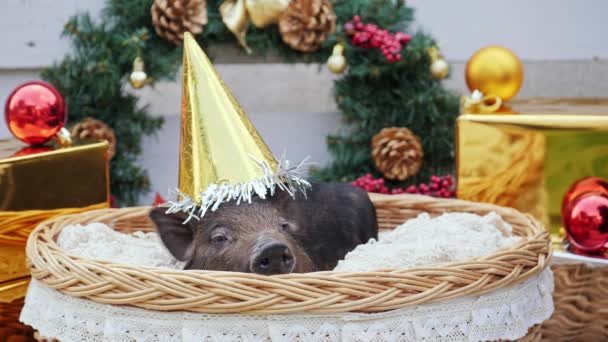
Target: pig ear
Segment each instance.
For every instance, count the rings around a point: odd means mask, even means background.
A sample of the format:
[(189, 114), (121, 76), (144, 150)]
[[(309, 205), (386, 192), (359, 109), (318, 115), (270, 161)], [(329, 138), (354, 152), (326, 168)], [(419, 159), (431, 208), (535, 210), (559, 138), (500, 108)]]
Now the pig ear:
[(294, 200), (290, 194), (286, 191), (280, 190), (278, 190), (271, 199), (272, 203), (273, 203), (274, 207), (280, 210), (287, 210), (290, 205)]
[(160, 207), (156, 207), (150, 211), (149, 216), (153, 222), (160, 237), (164, 244), (174, 257), (181, 261), (189, 261), (194, 256), (194, 237), (196, 226), (196, 218), (186, 223), (183, 222), (187, 219), (187, 214), (183, 213), (179, 213), (165, 214), (167, 208)]

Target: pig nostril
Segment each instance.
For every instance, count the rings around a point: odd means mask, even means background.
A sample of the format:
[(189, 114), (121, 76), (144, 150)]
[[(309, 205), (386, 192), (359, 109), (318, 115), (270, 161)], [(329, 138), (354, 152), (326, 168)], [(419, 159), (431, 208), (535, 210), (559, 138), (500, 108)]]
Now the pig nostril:
[(283, 244), (274, 242), (276, 243), (260, 247), (260, 251), (253, 259), (250, 265), (250, 270), (255, 273), (270, 275), (271, 274), (279, 274), (291, 272), (295, 264), (295, 257), (287, 246)]
[(291, 255), (287, 254), (283, 254), (282, 257), (282, 261), (285, 263), (287, 263), (291, 261), (292, 259)]

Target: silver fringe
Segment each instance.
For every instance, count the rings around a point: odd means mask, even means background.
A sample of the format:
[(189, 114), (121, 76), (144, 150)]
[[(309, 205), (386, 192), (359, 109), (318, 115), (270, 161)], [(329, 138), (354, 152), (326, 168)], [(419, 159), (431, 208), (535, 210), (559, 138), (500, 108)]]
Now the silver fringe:
[(311, 184), (303, 178), (303, 173), (307, 169), (309, 156), (305, 158), (298, 164), (291, 167), (289, 161), (285, 159), (284, 154), (278, 163), (277, 170), (273, 171), (265, 161), (259, 161), (250, 156), (255, 163), (263, 170), (264, 176), (246, 183), (230, 184), (225, 183), (209, 185), (204, 191), (200, 193), (200, 204), (177, 189), (172, 192), (171, 196), (179, 199), (175, 201), (167, 201), (171, 205), (166, 212), (168, 214), (179, 212), (186, 212), (188, 216), (184, 223), (186, 223), (193, 218), (198, 219), (202, 218), (208, 210), (215, 211), (223, 203), (232, 200), (237, 200), (237, 205), (243, 202), (251, 203), (254, 194), (265, 200), (268, 191), (270, 191), (270, 196), (274, 195), (277, 188), (283, 191), (287, 191), (294, 199), (297, 192), (301, 192), (306, 198), (306, 190), (311, 187)]

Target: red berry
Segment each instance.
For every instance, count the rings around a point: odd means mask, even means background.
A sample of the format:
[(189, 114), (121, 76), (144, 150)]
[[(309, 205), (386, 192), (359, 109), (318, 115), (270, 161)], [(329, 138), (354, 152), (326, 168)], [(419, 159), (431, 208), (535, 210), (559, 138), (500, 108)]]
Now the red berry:
[(348, 35), (352, 35), (356, 32), (355, 27), (355, 26), (352, 22), (348, 22), (344, 24), (344, 30)]
[(411, 36), (407, 34), (401, 32), (397, 32), (395, 35), (395, 38), (402, 43), (406, 44), (410, 42), (411, 40)]
[(378, 25), (370, 23), (364, 24), (358, 15), (353, 17), (353, 21), (345, 24), (344, 29), (347, 34), (352, 35), (352, 43), (357, 46), (364, 48), (375, 48), (380, 50), (388, 62), (390, 63), (402, 60), (401, 51), (405, 43), (409, 42), (412, 37), (402, 32), (391, 33), (387, 30), (379, 28)]
[(428, 192), (429, 190), (429, 189), (428, 185), (424, 184), (420, 184), (420, 187), (419, 185), (420, 190), (424, 192)]

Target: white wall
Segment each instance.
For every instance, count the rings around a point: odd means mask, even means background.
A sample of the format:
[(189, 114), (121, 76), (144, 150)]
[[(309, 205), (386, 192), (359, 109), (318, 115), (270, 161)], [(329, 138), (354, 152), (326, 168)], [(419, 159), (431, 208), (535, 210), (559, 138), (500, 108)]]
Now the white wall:
[[(524, 60), (563, 60), (601, 58), (608, 58), (608, 45), (604, 36), (608, 30), (608, 21), (604, 20), (608, 12), (608, 0), (463, 0), (457, 1), (435, 0), (407, 0), (408, 4), (416, 9), (417, 26), (437, 37), (446, 56), (455, 61), (464, 61), (479, 47), (490, 44), (501, 44), (511, 48)], [(61, 57), (67, 51), (67, 44), (59, 39), (59, 34), (67, 18), (77, 12), (87, 10), (98, 14), (104, 0), (4, 0), (0, 14), (0, 39), (3, 47), (0, 56), (0, 68), (32, 68), (44, 66)]]
[(464, 0), (456, 1), (434, 0), (410, 0), (406, 2), (417, 9), (416, 18), (421, 28), (437, 37), (442, 49), (451, 60), (466, 61), (480, 46), (499, 44), (512, 48), (519, 57), (525, 60), (572, 60), (608, 57), (608, 41), (604, 36), (608, 29), (606, 18), (608, 14), (608, 1), (602, 0)]
[[(411, 0), (407, 2), (416, 8), (417, 27), (433, 34), (437, 39), (444, 54), (452, 63), (452, 78), (446, 81), (446, 86), (461, 94), (467, 91), (463, 77), (465, 62), (473, 52), (484, 45), (497, 44), (511, 48), (523, 59), (525, 67), (525, 83), (518, 97), (562, 96), (593, 97), (608, 96), (608, 39), (604, 36), (608, 30), (608, 1), (602, 0), (510, 0), (463, 0), (459, 1), (431, 0)], [(340, 118), (331, 95), (333, 76), (323, 68), (312, 65), (255, 64), (218, 64), (218, 70), (275, 152), (287, 149), (292, 159), (298, 159), (310, 154), (320, 163), (326, 162), (328, 158), (323, 137), (338, 128)], [(22, 82), (36, 78), (39, 69), (59, 59), (69, 51), (67, 42), (59, 37), (66, 19), (78, 11), (88, 10), (98, 14), (104, 0), (4, 0), (0, 16), (0, 100), (2, 104), (10, 90)], [(155, 89), (147, 88), (139, 91), (143, 103), (149, 104), (153, 114), (165, 116), (168, 122), (158, 137), (145, 139), (142, 163), (150, 172), (154, 189), (164, 194), (176, 181), (176, 160), (180, 91), (179, 84), (161, 83)], [(4, 126), (0, 124), (0, 138), (10, 136)], [(226, 51), (227, 56), (220, 56), (219, 60), (231, 60), (232, 52)], [(148, 197), (141, 201), (148, 203), (152, 200)]]

